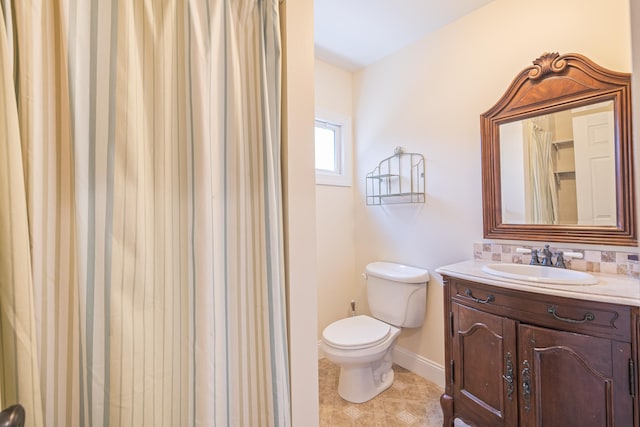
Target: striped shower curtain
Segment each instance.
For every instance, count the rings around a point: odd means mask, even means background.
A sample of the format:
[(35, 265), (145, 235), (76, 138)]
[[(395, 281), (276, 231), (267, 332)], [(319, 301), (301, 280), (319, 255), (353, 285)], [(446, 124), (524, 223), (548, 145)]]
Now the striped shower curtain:
[(525, 122), (526, 135), (528, 143), (529, 175), (529, 187), (532, 192), (529, 221), (535, 224), (557, 224), (559, 211), (558, 202), (557, 182), (554, 170), (553, 148), (552, 139), (553, 134), (550, 130), (549, 115), (531, 118)]
[(0, 333), (0, 403), (3, 408), (19, 401), (26, 408), (29, 426), (290, 426), (289, 384), (285, 311), (280, 159), (280, 46), (278, 0), (0, 0)]

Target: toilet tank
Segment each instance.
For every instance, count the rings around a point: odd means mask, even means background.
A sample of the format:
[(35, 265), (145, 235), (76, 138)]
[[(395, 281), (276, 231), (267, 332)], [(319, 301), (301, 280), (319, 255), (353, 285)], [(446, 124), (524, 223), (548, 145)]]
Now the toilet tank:
[(425, 315), (427, 284), (430, 277), (428, 271), (420, 268), (387, 262), (374, 262), (367, 265), (365, 269), (367, 282), (367, 291), (369, 307), (373, 317), (399, 327), (419, 327), (423, 325)]

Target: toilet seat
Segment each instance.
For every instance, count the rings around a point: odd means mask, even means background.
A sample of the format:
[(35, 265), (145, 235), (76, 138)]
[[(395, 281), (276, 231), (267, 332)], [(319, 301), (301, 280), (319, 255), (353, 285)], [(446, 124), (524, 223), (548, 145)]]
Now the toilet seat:
[(391, 326), (383, 322), (371, 317), (363, 315), (346, 318), (334, 322), (325, 328), (322, 335), (325, 342), (333, 347), (341, 349), (360, 349), (374, 346), (384, 341), (389, 335), (391, 330)]

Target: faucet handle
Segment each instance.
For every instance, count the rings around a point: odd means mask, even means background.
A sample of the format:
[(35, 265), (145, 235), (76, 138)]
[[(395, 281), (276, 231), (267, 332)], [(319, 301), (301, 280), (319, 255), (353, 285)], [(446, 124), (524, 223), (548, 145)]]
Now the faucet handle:
[(516, 249), (516, 253), (525, 254), (531, 254), (530, 266), (531, 265), (539, 265), (540, 261), (538, 255), (539, 252), (538, 249), (532, 249), (519, 247), (517, 248)]
[(531, 258), (530, 265), (539, 265), (540, 263), (540, 261), (538, 255), (538, 251), (537, 249), (533, 249), (529, 252), (531, 252)]
[(570, 251), (566, 252), (559, 251), (557, 254), (557, 258), (555, 266), (558, 267), (563, 268), (567, 268), (565, 264), (565, 262), (564, 258), (570, 258), (581, 259), (584, 257), (583, 253)]
[(566, 268), (566, 266), (564, 260), (563, 253), (562, 251), (558, 251), (556, 255), (557, 255), (556, 262), (554, 266), (560, 268)]
[(583, 253), (577, 252), (564, 252), (563, 256), (570, 258), (580, 259), (584, 258), (584, 257)]

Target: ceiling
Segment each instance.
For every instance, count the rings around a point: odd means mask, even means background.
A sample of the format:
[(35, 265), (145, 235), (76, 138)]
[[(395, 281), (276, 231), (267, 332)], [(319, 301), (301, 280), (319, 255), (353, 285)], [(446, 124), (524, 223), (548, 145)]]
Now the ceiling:
[(322, 60), (348, 70), (354, 71), (369, 65), (418, 40), (433, 31), (492, 1), (487, 0), (314, 0), (314, 29), (316, 56)]

